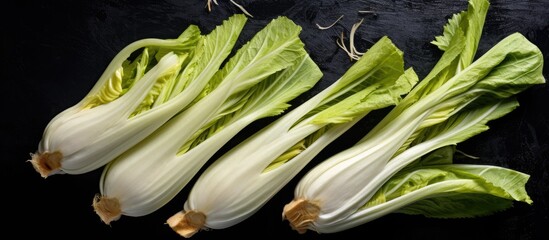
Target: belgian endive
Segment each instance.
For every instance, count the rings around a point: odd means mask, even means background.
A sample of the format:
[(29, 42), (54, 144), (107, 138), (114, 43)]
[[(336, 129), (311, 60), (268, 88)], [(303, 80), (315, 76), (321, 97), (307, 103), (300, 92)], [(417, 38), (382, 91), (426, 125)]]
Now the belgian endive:
[[(486, 123), (490, 120), (501, 117), (509, 112), (517, 106), (514, 96), (534, 85), (546, 83), (542, 74), (543, 57), (539, 49), (519, 33), (512, 34), (499, 42), (482, 56), (473, 62), (489, 2), (482, 0), (471, 0), (467, 11), (453, 16), (445, 27), (444, 35), (437, 39), (440, 48), (445, 51), (441, 58), (429, 74), (369, 132), (355, 145), (323, 161), (308, 172), (299, 182), (295, 189), (293, 200), (284, 207), (283, 215), (297, 232), (304, 232), (308, 229), (320, 232), (334, 232), (357, 224), (368, 216), (358, 217), (366, 204), (384, 183), (400, 170), (417, 159), (441, 147), (454, 145), (488, 129)], [(517, 198), (516, 200), (529, 202), (527, 198)]]
[(30, 161), (38, 172), (44, 177), (59, 173), (80, 174), (92, 171), (104, 165), (146, 137), (180, 111), (192, 104), (209, 82), (212, 77), (232, 50), (247, 19), (242, 15), (234, 15), (217, 27), (206, 36), (201, 35), (198, 26), (190, 25), (177, 39), (144, 39), (133, 42), (124, 48), (114, 57), (92, 89), (80, 102), (55, 116), (46, 127), (37, 151)]
[[(455, 144), (488, 129), (487, 122), (500, 117), (514, 110), (518, 105), (517, 101), (513, 98), (461, 113), (453, 116), (447, 121), (430, 129), (429, 133), (424, 136), (422, 142), (404, 151), (391, 159), (387, 165), (382, 168), (371, 169), (378, 172), (367, 172), (371, 175), (375, 175), (371, 181), (362, 185), (361, 196), (362, 205), (358, 206), (349, 216), (314, 229), (323, 233), (330, 233), (342, 231), (355, 227), (392, 213), (420, 214), (428, 217), (441, 218), (458, 218), (484, 216), (510, 208), (515, 200), (529, 204), (533, 203), (526, 191), (526, 184), (530, 176), (514, 170), (496, 166), (465, 164), (452, 164), (452, 159), (455, 149)], [(322, 204), (310, 205), (308, 213), (318, 212)], [(302, 201), (297, 201), (296, 205), (307, 204)]]
[(233, 57), (215, 75), (212, 82), (217, 84), (208, 88), (211, 92), (170, 120), (143, 141), (124, 153), (106, 166), (101, 177), (100, 186), (101, 195), (94, 199), (94, 209), (101, 218), (107, 224), (123, 215), (132, 216), (141, 216), (154, 212), (172, 199), (193, 177), (208, 160), (225, 144), (241, 130), (251, 123), (261, 118), (279, 115), (290, 106), (288, 102), (314, 86), (322, 76), (321, 71), (308, 55), (299, 37), (302, 28), (286, 17), (278, 17), (270, 22), (247, 43), (239, 49)]
[(266, 127), (215, 161), (198, 179), (184, 205), (184, 210), (172, 216), (167, 222), (173, 230), (185, 237), (190, 237), (201, 229), (218, 229), (230, 227), (242, 221), (252, 215), (283, 187), (324, 148), (372, 111), (397, 104), (417, 81), (417, 77), (412, 69), (404, 70), (403, 54), (391, 41), (388, 37), (383, 37), (372, 46), (342, 77), (325, 89)]

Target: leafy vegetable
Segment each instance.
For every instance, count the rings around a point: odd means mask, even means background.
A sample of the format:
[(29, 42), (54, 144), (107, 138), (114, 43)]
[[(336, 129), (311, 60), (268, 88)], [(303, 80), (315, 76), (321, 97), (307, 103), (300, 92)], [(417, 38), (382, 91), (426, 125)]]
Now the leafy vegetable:
[[(57, 173), (82, 174), (101, 167), (146, 137), (183, 109), (189, 106), (196, 99), (225, 59), (230, 53), (246, 21), (244, 15), (234, 15), (206, 36), (201, 36), (197, 26), (191, 25), (176, 39), (142, 39), (127, 46), (117, 54), (90, 92), (78, 103), (62, 112), (52, 119), (46, 128), (37, 153), (32, 155), (31, 162), (37, 171), (44, 177)], [(139, 55), (132, 59), (135, 54)]]

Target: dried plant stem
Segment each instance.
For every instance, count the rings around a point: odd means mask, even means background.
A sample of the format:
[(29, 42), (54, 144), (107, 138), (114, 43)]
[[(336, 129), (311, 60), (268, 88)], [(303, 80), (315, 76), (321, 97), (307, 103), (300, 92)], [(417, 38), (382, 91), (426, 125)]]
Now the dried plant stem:
[[(237, 7), (246, 15), (253, 18), (253, 15), (252, 15), (241, 5), (237, 3), (233, 0), (230, 0), (231, 4), (235, 5)], [(206, 6), (208, 10), (208, 12), (211, 12), (212, 7), (212, 3), (216, 5), (218, 5), (217, 0), (207, 0)]]
[(354, 24), (353, 25), (350, 32), (349, 47), (347, 48), (345, 44), (345, 40), (344, 33), (342, 32), (339, 39), (336, 42), (339, 47), (344, 50), (351, 59), (352, 60), (359, 60), (360, 58), (364, 53), (357, 50), (355, 46), (354, 40), (354, 36), (357, 30), (360, 26), (362, 23), (364, 19), (361, 19), (360, 21)]
[(344, 15), (341, 15), (338, 19), (331, 24), (327, 26), (322, 26), (317, 23), (316, 24), (316, 25), (319, 29), (324, 30), (328, 29), (332, 27), (344, 17)]

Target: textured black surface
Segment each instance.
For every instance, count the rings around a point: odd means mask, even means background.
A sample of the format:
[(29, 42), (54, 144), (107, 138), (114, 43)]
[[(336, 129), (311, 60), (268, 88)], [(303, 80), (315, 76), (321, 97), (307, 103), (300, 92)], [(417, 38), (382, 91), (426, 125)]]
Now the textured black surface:
[[(17, 1), (14, 6), (4, 8), (12, 17), (3, 16), (2, 53), (2, 103), (8, 109), (2, 115), (1, 145), (7, 167), (2, 168), (4, 215), (3, 234), (16, 234), (22, 237), (48, 236), (63, 239), (78, 239), (84, 237), (106, 239), (139, 237), (149, 239), (180, 239), (163, 221), (180, 209), (190, 188), (191, 183), (171, 202), (157, 212), (141, 218), (123, 217), (109, 226), (103, 225), (91, 207), (92, 198), (98, 191), (99, 170), (87, 174), (56, 176), (43, 180), (25, 160), (35, 151), (45, 126), (56, 114), (78, 102), (91, 88), (111, 59), (121, 48), (136, 40), (147, 37), (174, 38), (190, 24), (196, 24), (206, 33), (231, 15), (240, 11), (228, 1), (220, 0), (209, 14), (204, 7), (207, 0), (121, 1)], [(193, 239), (212, 239), (242, 237), (255, 238), (314, 239), (382, 238), (387, 239), (543, 239), (549, 235), (549, 140), (549, 84), (529, 89), (518, 96), (521, 106), (511, 113), (490, 123), (491, 129), (457, 146), (460, 150), (479, 157), (478, 163), (507, 167), (532, 175), (526, 188), (534, 202), (533, 206), (518, 203), (511, 209), (491, 216), (471, 219), (438, 219), (392, 214), (350, 230), (332, 234), (318, 234), (311, 231), (301, 236), (281, 220), (282, 206), (293, 198), (293, 189), (300, 175), (292, 181), (257, 213), (245, 221), (230, 228), (197, 233)], [(242, 44), (272, 19), (280, 15), (288, 16), (303, 28), (301, 37), (312, 57), (324, 71), (324, 78), (310, 91), (297, 98), (295, 104), (306, 100), (338, 78), (352, 63), (343, 51), (336, 46), (335, 39), (342, 30), (347, 34), (353, 23), (365, 18), (356, 35), (357, 49), (364, 51), (383, 35), (387, 35), (404, 51), (406, 65), (413, 67), (421, 78), (425, 76), (438, 59), (440, 51), (429, 42), (442, 31), (442, 27), (452, 14), (466, 9), (467, 1), (422, 0), (306, 1), (274, 0), (258, 1), (236, 0), (255, 16), (248, 22), (238, 44)], [(544, 52), (546, 61), (549, 54), (549, 0), (516, 1), (510, 0), (492, 0), (478, 52), (482, 54), (501, 39), (514, 32), (521, 32)], [(385, 110), (373, 113), (318, 155), (311, 165), (354, 143), (383, 116)], [(221, 152), (237, 143), (273, 119), (264, 119), (251, 125), (234, 138)], [(331, 29), (319, 30), (315, 24), (328, 25), (341, 15), (345, 17)], [(359, 14), (357, 10), (370, 10), (376, 14)], [(547, 63), (544, 68), (544, 76), (548, 79), (549, 73)]]

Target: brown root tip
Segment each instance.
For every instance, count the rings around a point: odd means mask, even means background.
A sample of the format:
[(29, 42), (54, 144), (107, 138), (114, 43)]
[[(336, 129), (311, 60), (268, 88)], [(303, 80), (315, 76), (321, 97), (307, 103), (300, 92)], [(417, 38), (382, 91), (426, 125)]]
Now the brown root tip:
[(117, 220), (121, 217), (122, 213), (120, 204), (117, 198), (111, 198), (104, 196), (96, 195), (93, 200), (93, 204), (92, 205), (95, 211), (99, 216), (104, 223), (108, 225), (113, 221)]
[(61, 165), (61, 160), (64, 158), (61, 152), (56, 151), (54, 152), (45, 152), (41, 153), (31, 154), (31, 160), (29, 160), (36, 171), (44, 178), (46, 178), (54, 172), (60, 169)]
[(184, 213), (182, 211), (175, 214), (167, 220), (167, 224), (176, 232), (180, 235), (186, 238), (190, 238), (201, 229), (204, 227), (206, 219), (206, 215), (201, 212), (196, 212), (191, 210)]
[(299, 233), (302, 234), (306, 232), (311, 223), (315, 221), (318, 217), (320, 212), (320, 208), (318, 204), (304, 199), (297, 199), (285, 205), (283, 209), (283, 219), (287, 219), (289, 222), (291, 227)]

